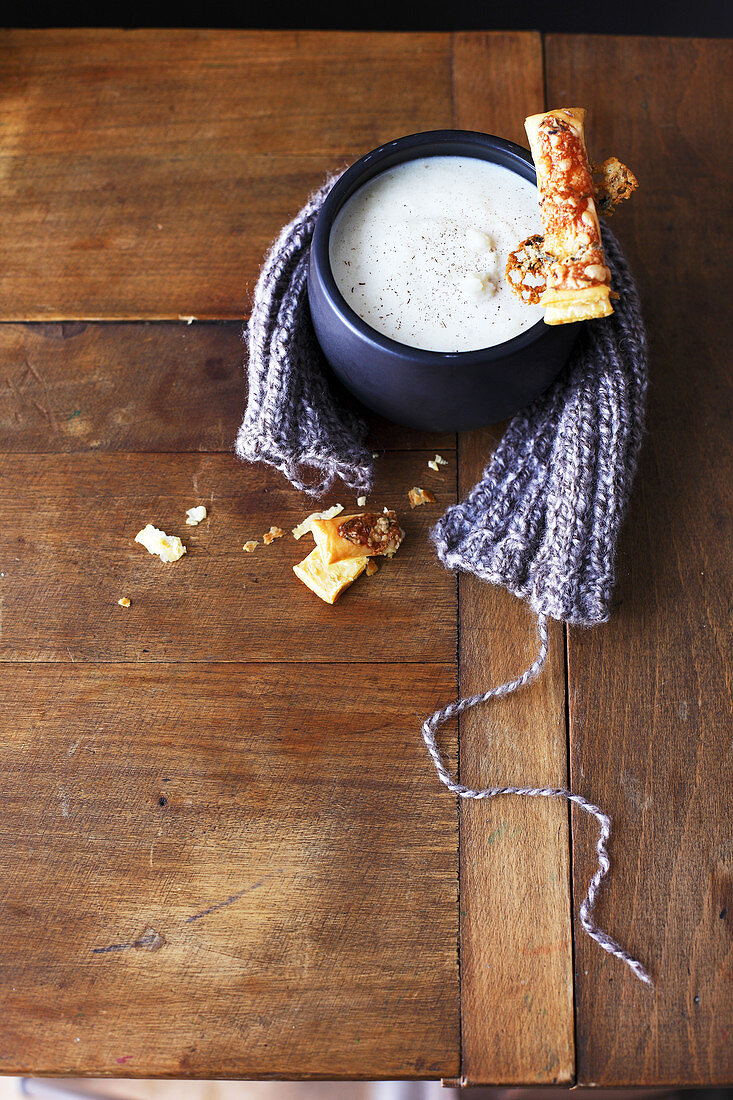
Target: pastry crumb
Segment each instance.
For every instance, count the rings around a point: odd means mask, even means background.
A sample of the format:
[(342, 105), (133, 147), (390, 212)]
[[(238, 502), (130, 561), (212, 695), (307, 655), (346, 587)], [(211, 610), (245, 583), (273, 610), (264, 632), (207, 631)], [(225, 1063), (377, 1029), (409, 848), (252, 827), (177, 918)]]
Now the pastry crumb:
[(632, 171), (615, 157), (610, 157), (600, 164), (591, 166), (594, 184), (596, 191), (595, 200), (599, 212), (606, 217), (612, 216), (615, 207), (628, 198), (638, 187), (638, 182)]
[(263, 545), (270, 545), (275, 539), (284, 537), (285, 532), (283, 529), (276, 526), (271, 526), (270, 530), (262, 536)]
[(130, 598), (125, 596), (117, 600), (118, 605), (125, 608), (129, 608), (131, 606), (131, 602)]
[(147, 524), (135, 537), (135, 541), (145, 547), (151, 555), (160, 557), (163, 562), (171, 563), (180, 559), (187, 551), (181, 540), (178, 536), (170, 536), (155, 527), (151, 524)]
[(436, 461), (430, 460), (427, 464), (428, 468), (435, 472), (439, 472), (439, 467)]
[(440, 466), (447, 466), (449, 462), (440, 455), (436, 453), (434, 460), (435, 463)]
[(358, 497), (356, 502), (358, 507), (365, 507), (367, 500), (366, 496), (363, 495)]
[(407, 492), (410, 503), (412, 509), (418, 506), (427, 503), (434, 503), (436, 499), (434, 495), (428, 490), (418, 487), (414, 487)]
[(371, 577), (379, 571), (379, 567), (376, 561), (372, 558), (370, 558), (367, 563), (366, 568), (366, 576)]
[(207, 511), (204, 505), (200, 505), (186, 510), (186, 525), (195, 526), (202, 522), (207, 516)]
[(322, 512), (317, 512), (310, 515), (294, 528), (292, 530), (292, 534), (297, 541), (304, 535), (311, 531), (311, 524), (314, 519), (322, 519), (327, 520), (333, 518), (343, 512), (343, 505), (337, 504)]
[(258, 546), (258, 542), (254, 540), (248, 540), (243, 546), (243, 550), (248, 553), (253, 553), (257, 546)]

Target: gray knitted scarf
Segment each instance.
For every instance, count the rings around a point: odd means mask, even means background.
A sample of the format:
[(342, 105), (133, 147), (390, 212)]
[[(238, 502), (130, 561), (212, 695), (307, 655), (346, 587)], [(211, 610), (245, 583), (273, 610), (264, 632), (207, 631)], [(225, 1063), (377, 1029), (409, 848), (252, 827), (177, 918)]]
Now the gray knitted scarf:
[[(611, 317), (584, 323), (569, 363), (546, 393), (512, 419), (482, 476), (465, 500), (448, 509), (431, 533), (439, 558), (448, 569), (468, 571), (525, 599), (537, 615), (539, 653), (531, 666), (513, 680), (475, 696), (464, 698), (436, 711), (423, 724), (422, 735), (441, 782), (457, 797), (478, 800), (503, 795), (564, 798), (593, 816), (599, 824), (598, 867), (579, 910), (582, 928), (606, 951), (625, 962), (640, 980), (652, 984), (646, 969), (592, 920), (599, 888), (611, 865), (607, 851), (611, 819), (592, 803), (564, 788), (534, 787), (467, 788), (450, 775), (437, 744), (437, 729), (447, 720), (476, 705), (523, 688), (540, 674), (548, 654), (548, 618), (589, 627), (609, 619), (617, 538), (630, 491), (642, 435), (647, 374), (646, 339), (636, 287), (615, 237), (603, 226), (603, 243), (618, 298)], [(373, 459), (364, 446), (367, 428), (331, 374), (315, 338), (308, 309), (306, 284), (310, 242), (319, 210), (335, 180), (331, 178), (279, 235), (267, 256), (257, 284), (247, 333), (249, 397), (234, 449), (243, 460), (274, 465), (296, 488), (321, 496), (340, 478), (347, 486), (366, 492), (371, 486)]]

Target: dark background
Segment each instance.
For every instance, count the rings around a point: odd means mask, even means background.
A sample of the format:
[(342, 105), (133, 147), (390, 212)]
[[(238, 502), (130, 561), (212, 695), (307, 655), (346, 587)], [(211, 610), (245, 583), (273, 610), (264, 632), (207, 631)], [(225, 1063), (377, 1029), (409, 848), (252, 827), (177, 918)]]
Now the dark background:
[(702, 36), (720, 37), (733, 35), (733, 0), (585, 0), (515, 0), (509, 3), (490, 0), (304, 0), (296, 5), (292, 0), (225, 0), (219, 3), (176, 5), (158, 0), (134, 0), (91, 3), (86, 0), (45, 0), (28, 6), (18, 5), (0, 18), (5, 26), (156, 26), (416, 30), (533, 29), (542, 31)]

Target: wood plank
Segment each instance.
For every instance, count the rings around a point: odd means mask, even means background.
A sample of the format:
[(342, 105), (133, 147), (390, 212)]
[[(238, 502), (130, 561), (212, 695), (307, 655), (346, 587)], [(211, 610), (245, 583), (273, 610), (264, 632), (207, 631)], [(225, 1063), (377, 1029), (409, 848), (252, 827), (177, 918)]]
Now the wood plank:
[[(615, 821), (613, 874), (599, 911), (600, 922), (648, 965), (658, 985), (652, 993), (582, 935), (577, 939), (578, 1081), (602, 1085), (723, 1085), (733, 1078), (733, 1017), (731, 931), (733, 924), (733, 779), (729, 741), (730, 627), (725, 600), (729, 597), (731, 473), (728, 307), (717, 273), (728, 267), (728, 240), (721, 228), (721, 204), (733, 173), (730, 145), (720, 141), (728, 122), (733, 51), (728, 42), (550, 36), (546, 49), (549, 101), (587, 105), (590, 152), (599, 159), (615, 153), (638, 173), (641, 190), (613, 219), (640, 286), (652, 347), (649, 423), (634, 498), (621, 545), (617, 599), (612, 621), (602, 629), (568, 633), (573, 785), (605, 808)], [(575, 885), (581, 895), (596, 861), (586, 821), (576, 821)]]
[[(436, 476), (426, 468), (433, 451), (388, 453), (378, 461), (378, 478), (371, 504), (397, 508), (407, 535), (395, 560), (382, 563), (376, 577), (359, 579), (333, 607), (322, 603), (293, 576), (291, 567), (313, 549), (310, 535), (296, 543), (289, 531), (311, 511), (337, 501), (355, 509), (355, 497), (338, 491), (319, 506), (289, 487), (278, 472), (244, 465), (228, 454), (135, 454), (3, 455), (0, 462), (0, 574), (3, 614), (0, 661), (238, 661), (242, 660), (351, 661), (453, 662), (456, 643), (456, 580), (437, 563), (427, 536), (428, 528), (455, 497), (455, 464)], [(136, 533), (148, 522), (182, 538), (189, 552), (180, 562), (166, 566), (133, 541)], [(436, 484), (437, 503), (410, 510), (407, 492), (415, 484)], [(287, 530), (286, 536), (249, 554), (242, 551), (245, 540), (260, 540), (273, 523)], [(185, 526), (185, 509), (204, 503), (210, 515), (198, 528)], [(116, 602), (124, 594), (132, 599), (132, 608), (123, 611)]]
[[(291, 1077), (438, 1076), (459, 1071), (459, 1001), (457, 954), (457, 821), (452, 801), (437, 796), (418, 730), (421, 716), (454, 687), (456, 667), (416, 666), (406, 693), (403, 667), (371, 664), (293, 666), (212, 664), (198, 666), (22, 665), (0, 683), (2, 705), (3, 813), (0, 819), (0, 954), (4, 992), (0, 1072), (7, 1074), (217, 1077)], [(455, 733), (447, 733), (449, 749), (455, 756)]]
[[(573, 1080), (574, 1060), (568, 815), (565, 805), (542, 800), (501, 799), (461, 805), (461, 927), (462, 1077), (467, 1084), (561, 1083)], [(464, 714), (460, 725), (461, 779), (471, 785), (567, 784), (563, 628), (553, 626), (549, 664), (539, 681), (524, 692)], [(523, 117), (544, 107), (541, 41), (535, 34), (459, 34), (454, 41), (455, 125), (495, 133), (525, 145)], [(460, 694), (474, 694), (511, 677), (531, 663), (537, 651), (532, 616), (513, 597), (468, 575), (459, 577)], [(462, 497), (478, 479), (500, 435), (500, 429), (459, 436), (459, 492)]]
[[(230, 451), (244, 411), (246, 394), (242, 323), (203, 323), (93, 324), (73, 323), (0, 324), (0, 435), (4, 452), (55, 453), (89, 451)], [(372, 450), (434, 448), (442, 452), (455, 448), (455, 436), (399, 427), (363, 410), (369, 426), (368, 444)]]
[(449, 35), (263, 31), (62, 29), (2, 31), (0, 69), (5, 107), (0, 132), (0, 171), (3, 177), (3, 263), (0, 275), (0, 320), (150, 318), (238, 318), (244, 316), (265, 248), (324, 177), (384, 141), (408, 133), (451, 124), (451, 56)]

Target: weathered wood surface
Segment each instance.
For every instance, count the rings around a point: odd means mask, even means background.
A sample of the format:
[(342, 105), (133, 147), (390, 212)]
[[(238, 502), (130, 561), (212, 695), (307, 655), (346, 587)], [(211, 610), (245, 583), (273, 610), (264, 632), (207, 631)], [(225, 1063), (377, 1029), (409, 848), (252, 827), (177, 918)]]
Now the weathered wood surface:
[[(573, 1080), (574, 1066), (569, 826), (566, 806), (545, 800), (507, 799), (461, 804), (461, 943), (462, 1075), (465, 1083), (562, 1083)], [(524, 692), (465, 713), (460, 720), (461, 781), (471, 786), (538, 783), (566, 785), (565, 670), (562, 627), (552, 629), (551, 656), (543, 677)], [(544, 107), (542, 49), (539, 35), (465, 35), (456, 36), (454, 67), (455, 124), (461, 128), (485, 130), (524, 144), (523, 117)], [(459, 579), (460, 694), (474, 694), (507, 680), (531, 664), (537, 649), (532, 616), (510, 595), (467, 575)], [(500, 435), (500, 429), (465, 434), (459, 438), (459, 495), (464, 496), (478, 479)]]
[[(507, 1084), (573, 1080), (568, 825), (562, 806), (507, 801), (461, 808), (461, 983), (458, 987), (458, 830), (454, 802), (439, 786), (418, 740), (421, 716), (456, 693), (459, 620), (462, 690), (476, 690), (522, 668), (535, 646), (530, 616), (507, 596), (463, 578), (459, 588), (434, 562), (424, 535), (439, 509), (476, 478), (500, 429), (460, 439), (458, 472), (453, 440), (374, 425), (379, 477), (373, 500), (400, 506), (409, 534), (401, 555), (328, 609), (295, 582), (289, 567), (308, 547), (289, 538), (245, 556), (240, 545), (275, 523), (288, 528), (311, 508), (276, 475), (240, 465), (229, 451), (243, 405), (241, 324), (77, 324), (85, 318), (241, 318), (267, 241), (325, 174), (390, 136), (454, 123), (522, 139), (521, 118), (544, 105), (540, 39), (533, 35), (367, 35), (182, 31), (2, 31), (0, 161), (4, 182), (0, 318), (69, 323), (0, 325), (0, 582), (4, 812), (0, 822), (0, 957), (10, 996), (0, 1070), (33, 1073), (376, 1077), (425, 1075)], [(642, 189), (613, 220), (640, 282), (654, 355), (650, 430), (622, 547), (618, 605), (609, 626), (568, 636), (572, 784), (614, 815), (614, 875), (599, 912), (601, 923), (652, 966), (659, 988), (650, 994), (576, 930), (577, 1078), (582, 1084), (715, 1084), (731, 1079), (731, 777), (726, 742), (724, 578), (728, 463), (723, 300), (715, 274), (725, 248), (719, 208), (731, 172), (722, 143), (729, 43), (550, 37), (545, 45), (547, 101), (586, 104), (592, 154), (628, 157)], [(547, 673), (521, 695), (465, 716), (461, 736), (464, 781), (566, 781), (561, 631), (555, 630)], [(190, 552), (178, 566), (164, 566), (131, 541), (147, 519), (183, 535)], [(451, 459), (433, 509), (404, 510), (406, 489), (431, 477), (424, 464), (436, 449)], [(593, 837), (586, 820), (575, 822), (575, 906), (593, 869)], [(184, 509), (201, 500), (212, 514), (201, 528), (185, 528)]]
[[(731, 388), (728, 307), (718, 273), (729, 265), (729, 246), (720, 211), (733, 173), (730, 143), (720, 139), (728, 122), (733, 54), (730, 42), (550, 37), (546, 49), (548, 99), (588, 105), (590, 151), (597, 160), (615, 152), (638, 172), (640, 190), (612, 221), (636, 273), (650, 334), (652, 355), (648, 429), (634, 497), (621, 544), (617, 596), (611, 623), (598, 630), (569, 632), (570, 725), (573, 787), (604, 807), (614, 818), (613, 877), (598, 914), (602, 924), (648, 964), (658, 985), (653, 993), (579, 932), (577, 942), (578, 1081), (600, 1085), (725, 1084), (733, 1080), (733, 775), (730, 747)], [(575, 820), (575, 897), (583, 895), (595, 863), (594, 834), (586, 820)]]
[[(288, 486), (279, 473), (241, 464), (232, 454), (4, 455), (0, 469), (0, 496), (3, 501), (0, 547), (4, 608), (0, 659), (15, 661), (291, 661), (454, 662), (456, 650), (455, 578), (438, 565), (427, 537), (429, 526), (455, 497), (455, 468), (444, 476), (436, 503), (410, 510), (407, 493), (414, 484), (429, 483), (427, 463), (434, 452), (389, 452), (379, 460), (380, 475), (371, 498), (379, 511), (385, 506), (398, 508), (407, 537), (398, 555), (371, 578), (362, 576), (332, 608), (318, 599), (292, 574), (292, 567), (314, 548), (311, 535), (296, 542), (290, 530), (314, 509), (314, 503)], [(135, 535), (148, 522), (183, 539), (188, 553), (177, 563), (165, 564), (134, 541)], [(210, 513), (197, 527), (185, 526), (185, 509), (203, 503)], [(356, 509), (355, 495), (341, 490), (324, 501)], [(260, 540), (273, 524), (287, 533), (267, 547)], [(249, 539), (261, 542), (252, 554), (242, 550)], [(122, 595), (133, 601), (129, 610), (116, 605)]]
[(5, 670), (0, 685), (3, 813), (0, 817), (0, 935), (3, 981), (1, 1073), (254, 1077), (276, 1074), (290, 1076), (437, 1076), (458, 1071), (457, 850), (455, 809), (450, 799), (437, 798), (418, 732), (420, 717), (438, 696), (454, 690), (455, 669), (428, 665), (412, 667), (406, 692), (404, 667), (366, 662), (345, 665), (281, 664), (25, 665)]
[[(242, 323), (178, 324), (94, 324), (74, 323), (0, 324), (0, 436), (2, 452), (155, 451), (231, 451), (247, 398), (243, 366), (245, 354)], [(455, 449), (455, 436), (395, 427), (375, 415), (369, 421), (368, 445), (375, 451), (437, 448), (441, 453)]]
[(0, 84), (2, 88), (3, 265), (0, 274), (0, 319), (40, 319), (239, 318), (245, 314), (265, 249), (327, 173), (341, 169), (363, 152), (403, 134), (451, 124), (451, 36), (218, 30), (5, 30), (0, 37)]
[[(10, 995), (2, 1068), (5, 1072), (137, 1075), (344, 1077), (456, 1075), (460, 1068), (456, 812), (436, 786), (419, 737), (419, 721), (456, 683), (456, 581), (436, 565), (427, 546), (426, 527), (456, 492), (455, 439), (371, 424), (370, 443), (380, 455), (373, 501), (399, 507), (408, 536), (399, 556), (328, 609), (298, 583), (290, 568), (313, 544), (287, 537), (246, 556), (240, 546), (275, 523), (288, 529), (314, 506), (274, 474), (240, 464), (229, 451), (243, 408), (241, 325), (85, 325), (84, 317), (240, 317), (268, 241), (322, 176), (387, 137), (450, 122), (450, 37), (10, 31), (4, 38), (6, 233), (0, 315), (8, 319), (57, 318), (70, 323), (0, 326), (2, 465), (2, 739), (7, 809), (2, 821), (3, 959)], [(146, 519), (183, 536), (190, 552), (179, 564), (165, 567), (131, 540)], [(407, 489), (436, 481), (437, 505), (409, 511)], [(186, 529), (183, 510), (201, 501), (210, 509), (204, 525)], [(437, 478), (425, 466), (439, 449), (451, 466)], [(355, 503), (342, 488), (331, 499)]]

